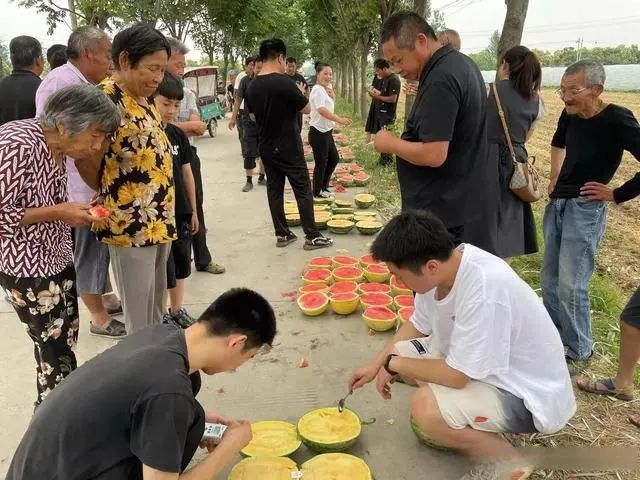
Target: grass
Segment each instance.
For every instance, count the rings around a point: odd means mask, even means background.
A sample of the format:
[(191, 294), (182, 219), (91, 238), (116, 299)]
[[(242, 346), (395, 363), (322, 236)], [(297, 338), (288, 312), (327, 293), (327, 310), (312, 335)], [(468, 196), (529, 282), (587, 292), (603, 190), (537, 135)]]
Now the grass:
[[(637, 200), (621, 206), (611, 206), (609, 214), (607, 232), (598, 253), (596, 271), (590, 283), (590, 298), (593, 317), (593, 332), (595, 343), (595, 359), (585, 373), (598, 376), (612, 376), (617, 368), (619, 337), (618, 319), (626, 300), (640, 283), (640, 265), (637, 261), (640, 256), (640, 208)], [(548, 446), (571, 445), (636, 445), (640, 447), (640, 432), (626, 421), (626, 414), (640, 411), (640, 399), (633, 402), (623, 402), (585, 394), (577, 391), (578, 411), (570, 425), (557, 434), (549, 436), (537, 435), (527, 439), (527, 444)], [(395, 168), (378, 168), (378, 154), (371, 145), (365, 145), (364, 125), (361, 119), (351, 114), (353, 125), (342, 130), (352, 139), (352, 146), (357, 162), (363, 166), (371, 176), (369, 191), (377, 197), (377, 205), (382, 216), (387, 219), (400, 211), (400, 194)], [(541, 92), (549, 113), (540, 123), (528, 146), (529, 153), (534, 156), (543, 181), (542, 187), (546, 192), (549, 169), (549, 146), (563, 105), (550, 89)], [(537, 291), (540, 287), (540, 272), (542, 265), (542, 252), (532, 255), (515, 258), (511, 267)], [(640, 94), (625, 92), (605, 93), (604, 100), (628, 107), (640, 115)], [(637, 161), (626, 153), (622, 164), (611, 185), (618, 186), (638, 172)], [(545, 198), (534, 205), (539, 241), (539, 245), (543, 248), (541, 221), (546, 202)], [(603, 473), (600, 478), (640, 479), (640, 473)], [(532, 478), (566, 479), (567, 472), (544, 472)], [(404, 112), (404, 95), (401, 95), (395, 132), (401, 131)], [(338, 99), (337, 110), (345, 114), (352, 112), (348, 103)], [(640, 369), (636, 370), (635, 383), (640, 384)], [(574, 473), (573, 478), (581, 477)]]

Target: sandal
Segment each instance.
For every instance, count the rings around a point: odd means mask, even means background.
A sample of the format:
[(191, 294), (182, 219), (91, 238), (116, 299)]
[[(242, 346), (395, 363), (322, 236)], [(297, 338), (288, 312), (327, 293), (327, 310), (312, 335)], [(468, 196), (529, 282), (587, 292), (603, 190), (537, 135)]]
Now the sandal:
[(330, 247), (333, 244), (333, 240), (327, 237), (321, 236), (313, 238), (307, 238), (303, 247), (304, 250), (313, 250)]
[(116, 339), (123, 338), (127, 335), (125, 326), (122, 322), (112, 319), (108, 325), (104, 327), (96, 327), (91, 322), (90, 327), (90, 334), (97, 336)]
[(595, 394), (609, 396), (625, 401), (630, 401), (634, 399), (634, 389), (633, 385), (620, 389), (616, 388), (612, 378), (606, 378), (604, 379), (581, 379), (576, 382), (578, 387), (585, 392)]
[(291, 232), (284, 236), (278, 236), (276, 245), (278, 248), (282, 248), (287, 246), (296, 241), (298, 237), (294, 234)]

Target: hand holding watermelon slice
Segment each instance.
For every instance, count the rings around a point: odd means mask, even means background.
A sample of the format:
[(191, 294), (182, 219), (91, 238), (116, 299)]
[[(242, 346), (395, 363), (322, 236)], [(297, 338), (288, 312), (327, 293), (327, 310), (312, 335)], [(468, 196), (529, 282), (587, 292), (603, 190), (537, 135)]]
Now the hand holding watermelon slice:
[(92, 207), (89, 210), (90, 215), (97, 219), (97, 220), (101, 220), (109, 217), (111, 213), (108, 209), (105, 208), (101, 205), (96, 205)]

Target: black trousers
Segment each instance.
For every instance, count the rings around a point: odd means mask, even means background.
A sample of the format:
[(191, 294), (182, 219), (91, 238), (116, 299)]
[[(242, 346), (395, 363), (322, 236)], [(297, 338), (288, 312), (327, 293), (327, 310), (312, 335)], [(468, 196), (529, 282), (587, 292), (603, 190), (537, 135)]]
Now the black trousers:
[(286, 236), (291, 232), (287, 224), (284, 209), (284, 196), (285, 180), (288, 180), (293, 190), (300, 214), (302, 227), (307, 238), (315, 238), (321, 235), (315, 225), (311, 184), (305, 160), (301, 153), (293, 159), (289, 158), (285, 159), (277, 152), (267, 155), (261, 152), (267, 180), (267, 192), (269, 206), (276, 236)]
[(315, 165), (313, 183), (313, 196), (319, 196), (322, 190), (328, 190), (330, 180), (339, 161), (339, 154), (333, 136), (333, 130), (324, 133), (318, 130), (314, 127), (310, 127), (309, 132), (309, 141), (313, 151)]
[(195, 183), (196, 193), (196, 200), (197, 214), (199, 222), (199, 230), (197, 234), (192, 237), (192, 243), (194, 262), (197, 269), (203, 269), (209, 265), (212, 261), (212, 257), (207, 245), (205, 219), (203, 209), (203, 188), (201, 172), (201, 162), (197, 154), (197, 149), (192, 146), (193, 156), (191, 165)]
[(238, 132), (238, 137), (240, 142), (241, 148), (241, 153), (244, 159), (245, 156), (244, 135), (244, 122), (245, 110), (240, 108), (236, 124)]

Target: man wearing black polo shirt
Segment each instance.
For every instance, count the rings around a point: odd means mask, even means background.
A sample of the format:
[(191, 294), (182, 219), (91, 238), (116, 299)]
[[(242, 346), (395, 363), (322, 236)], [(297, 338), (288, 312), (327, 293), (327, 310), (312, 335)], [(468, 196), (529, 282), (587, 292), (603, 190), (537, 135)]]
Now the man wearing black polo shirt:
[(16, 120), (28, 119), (35, 117), (36, 109), (35, 99), (37, 90), (41, 82), (40, 76), (43, 72), (44, 64), (41, 43), (36, 39), (29, 36), (19, 36), (12, 39), (9, 46), (11, 61), (14, 72), (0, 81), (0, 125)]
[(608, 203), (620, 204), (640, 195), (640, 172), (615, 190), (609, 184), (621, 162), (625, 149), (640, 161), (640, 126), (631, 111), (624, 107), (605, 103), (601, 98), (606, 78), (604, 67), (597, 61), (583, 60), (568, 67), (563, 76), (559, 93), (565, 104), (551, 146), (550, 200), (544, 212), (543, 227), (545, 248), (541, 282), (543, 300), (563, 340), (570, 372), (576, 374), (583, 370), (592, 354), (593, 346), (590, 303), (588, 286), (595, 267), (595, 256), (606, 227)]
[[(244, 421), (228, 421), (213, 413), (206, 413), (195, 398), (201, 386), (200, 371), (208, 375), (233, 371), (252, 358), (263, 345), (271, 345), (276, 333), (276, 321), (273, 309), (261, 295), (248, 289), (233, 289), (222, 294), (208, 307), (195, 324), (185, 330), (173, 325), (154, 325), (130, 335), (118, 344), (83, 364), (50, 393), (35, 413), (9, 467), (6, 480), (209, 480), (217, 477), (226, 464), (251, 441), (251, 425)], [(203, 440), (205, 422), (226, 424), (227, 428), (217, 448)], [(211, 453), (198, 464), (185, 471), (199, 445), (208, 448)]]
[(259, 127), (259, 151), (267, 177), (267, 189), (268, 201), (277, 240), (276, 247), (285, 247), (297, 240), (297, 236), (288, 228), (284, 208), (284, 193), (285, 181), (288, 180), (293, 190), (299, 210), (301, 223), (306, 238), (303, 248), (309, 250), (330, 247), (333, 243), (332, 239), (323, 236), (318, 230), (315, 224), (311, 184), (304, 156), (303, 147), (297, 117), (297, 112), (310, 113), (310, 104), (304, 93), (304, 86), (296, 85), (285, 73), (286, 46), (280, 39), (275, 38), (262, 41), (259, 53), (263, 63), (261, 73), (252, 80), (245, 99), (247, 107), (254, 115)]
[[(308, 85), (306, 80), (297, 70), (297, 62), (296, 58), (292, 57), (288, 57), (286, 61), (286, 68), (285, 73), (298, 85), (303, 85), (305, 89), (305, 96), (309, 97), (308, 96)], [(303, 116), (302, 112), (298, 112), (298, 121), (299, 129), (302, 130), (303, 122)]]
[(429, 210), (440, 218), (454, 237), (456, 243), (470, 243), (490, 253), (496, 253), (497, 229), (498, 178), (487, 164), (487, 150), (485, 126), (486, 89), (482, 75), (472, 60), (449, 46), (442, 46), (438, 41), (434, 31), (421, 16), (412, 12), (397, 12), (384, 23), (382, 38), (384, 54), (399, 75), (411, 81), (420, 79), (414, 106), (402, 137), (398, 138), (386, 129), (377, 133), (374, 146), (380, 153), (397, 154), (397, 168), (403, 208)]

